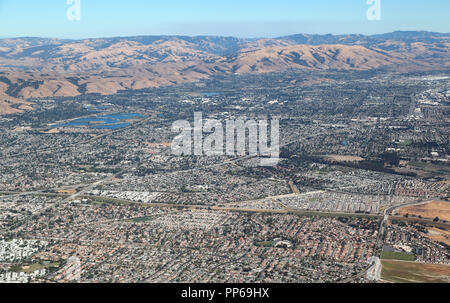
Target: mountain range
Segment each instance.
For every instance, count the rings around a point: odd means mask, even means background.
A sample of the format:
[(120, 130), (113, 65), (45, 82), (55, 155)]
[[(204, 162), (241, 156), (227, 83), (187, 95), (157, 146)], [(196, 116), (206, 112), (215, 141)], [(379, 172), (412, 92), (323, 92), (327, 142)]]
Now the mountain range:
[(397, 72), (443, 70), (450, 69), (450, 34), (412, 31), (369, 36), (361, 35), (313, 35), (301, 34), (275, 38), (248, 39), (214, 36), (141, 36), (72, 40), (41, 38), (22, 38), (0, 39), (0, 113), (12, 113), (30, 109), (29, 98), (62, 96), (74, 96), (90, 93), (113, 94), (120, 90), (139, 89), (191, 82), (217, 75), (299, 71), (350, 70), (361, 70), (384, 69)]

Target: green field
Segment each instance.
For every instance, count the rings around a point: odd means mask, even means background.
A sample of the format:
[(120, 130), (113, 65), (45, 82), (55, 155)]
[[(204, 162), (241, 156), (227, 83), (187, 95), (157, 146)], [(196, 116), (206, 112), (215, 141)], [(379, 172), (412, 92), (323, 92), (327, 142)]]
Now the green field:
[(404, 141), (399, 143), (400, 146), (410, 146), (414, 143), (413, 142), (412, 140), (406, 140)]
[(155, 218), (155, 216), (149, 216), (145, 217), (142, 217), (130, 219), (129, 222), (139, 223), (146, 222)]
[(404, 253), (395, 252), (383, 251), (382, 254), (381, 259), (386, 260), (394, 260), (411, 261), (415, 261), (416, 259), (417, 258), (413, 255)]
[(265, 247), (272, 247), (274, 246), (274, 242), (272, 241), (259, 241), (258, 243), (258, 241), (254, 243), (256, 245), (254, 246)]
[(382, 271), (381, 278), (386, 281), (397, 283), (450, 283), (450, 266), (444, 265), (428, 264), (400, 261), (382, 260)]
[(46, 264), (36, 263), (28, 265), (15, 265), (11, 267), (10, 271), (15, 272), (23, 272), (29, 274), (42, 269), (44, 268), (48, 269), (49, 268), (56, 268), (60, 267), (60, 264), (57, 262), (53, 262), (55, 263), (50, 263)]

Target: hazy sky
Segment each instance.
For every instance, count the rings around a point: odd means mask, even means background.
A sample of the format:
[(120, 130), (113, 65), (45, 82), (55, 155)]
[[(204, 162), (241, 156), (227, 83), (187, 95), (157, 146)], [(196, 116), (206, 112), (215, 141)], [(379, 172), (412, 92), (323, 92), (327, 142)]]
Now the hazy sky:
[(372, 34), (389, 32), (396, 30), (422, 30), (444, 32), (450, 32), (450, 0), (381, 0), (381, 21), (367, 21), (366, 13), (369, 7), (365, 0), (279, 0), (275, 1), (259, 0), (229, 0), (225, 1), (207, 0), (80, 0), (81, 5), (81, 21), (69, 21), (67, 17), (68, 0), (0, 0), (0, 37), (14, 37), (29, 36), (71, 38), (104, 37), (112, 36), (176, 34), (185, 35), (222, 35), (244, 37), (271, 37), (299, 33), (337, 34), (352, 33)]

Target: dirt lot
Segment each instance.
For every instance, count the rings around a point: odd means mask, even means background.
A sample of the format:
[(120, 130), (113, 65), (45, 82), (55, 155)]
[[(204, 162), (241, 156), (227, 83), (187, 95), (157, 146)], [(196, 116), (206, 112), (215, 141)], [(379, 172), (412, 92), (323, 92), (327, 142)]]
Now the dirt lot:
[(427, 219), (433, 219), (437, 217), (441, 220), (450, 221), (450, 202), (441, 202), (433, 201), (424, 205), (413, 206), (402, 208), (396, 211), (395, 215), (399, 215), (404, 216), (402, 215), (408, 214), (411, 216), (415, 215), (416, 217), (420, 216)]
[(389, 282), (402, 283), (450, 283), (450, 265), (425, 264), (412, 262), (384, 260), (382, 262), (382, 279)]
[(427, 237), (434, 241), (444, 243), (450, 246), (450, 231), (436, 228), (429, 228), (428, 231)]
[(326, 158), (332, 160), (339, 162), (359, 162), (364, 160), (363, 158), (356, 156), (337, 155), (336, 155), (327, 155)]

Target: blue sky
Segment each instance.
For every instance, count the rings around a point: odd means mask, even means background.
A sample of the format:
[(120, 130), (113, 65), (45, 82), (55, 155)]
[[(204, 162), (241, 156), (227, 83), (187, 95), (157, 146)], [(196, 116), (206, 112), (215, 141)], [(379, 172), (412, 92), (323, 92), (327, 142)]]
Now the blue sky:
[(219, 35), (243, 37), (273, 37), (298, 33), (337, 34), (354, 33), (371, 34), (382, 33), (398, 30), (424, 30), (450, 33), (450, 0), (381, 0), (381, 21), (368, 21), (366, 15), (369, 6), (365, 0), (279, 0), (275, 1), (259, 0), (229, 0), (225, 1), (203, 0), (81, 0), (81, 21), (68, 21), (66, 12), (69, 7), (66, 0), (0, 0), (0, 37), (15, 37), (30, 36), (68, 38), (107, 37), (114, 36), (175, 34), (186, 35)]

